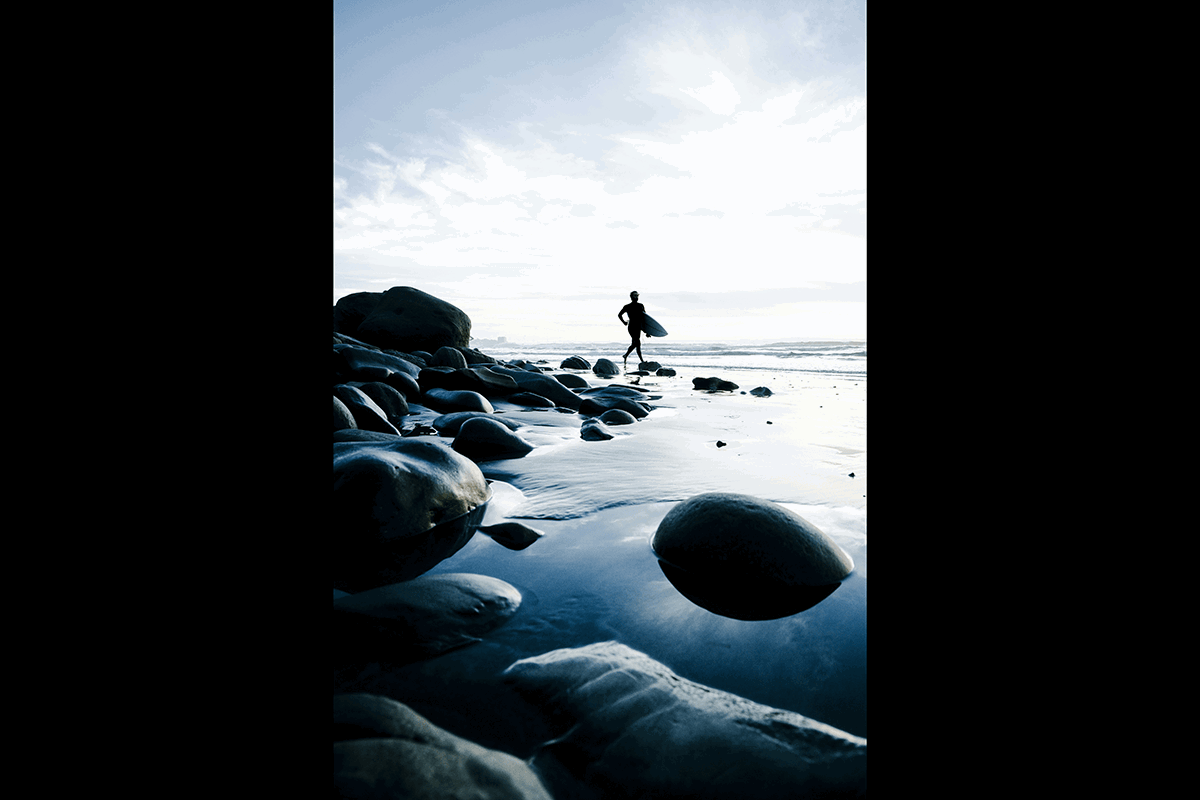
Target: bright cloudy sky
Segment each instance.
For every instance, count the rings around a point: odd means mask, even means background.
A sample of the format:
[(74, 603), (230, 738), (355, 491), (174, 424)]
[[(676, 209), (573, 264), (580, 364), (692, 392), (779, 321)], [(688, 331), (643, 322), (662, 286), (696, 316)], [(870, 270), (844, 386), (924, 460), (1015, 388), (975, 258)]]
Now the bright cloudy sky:
[(447, 300), (471, 316), (475, 338), (507, 337), (512, 342), (626, 342), (616, 315), (632, 289), (676, 341), (794, 340), (808, 338), (866, 338), (866, 0), (703, 2), (567, 2), (552, 0), (434, 2), (334, 1), (334, 301), (349, 293), (409, 285)]

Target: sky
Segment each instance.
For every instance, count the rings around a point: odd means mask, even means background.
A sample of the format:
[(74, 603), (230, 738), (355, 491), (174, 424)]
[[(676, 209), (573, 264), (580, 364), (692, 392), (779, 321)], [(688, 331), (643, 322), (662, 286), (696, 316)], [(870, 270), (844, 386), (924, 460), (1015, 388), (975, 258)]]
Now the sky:
[(866, 0), (704, 2), (526, 1), (334, 2), (333, 24), (334, 298), (408, 285), (448, 301), (471, 316), (473, 337), (523, 343), (629, 341), (616, 315), (636, 289), (647, 311), (680, 343), (866, 338)]

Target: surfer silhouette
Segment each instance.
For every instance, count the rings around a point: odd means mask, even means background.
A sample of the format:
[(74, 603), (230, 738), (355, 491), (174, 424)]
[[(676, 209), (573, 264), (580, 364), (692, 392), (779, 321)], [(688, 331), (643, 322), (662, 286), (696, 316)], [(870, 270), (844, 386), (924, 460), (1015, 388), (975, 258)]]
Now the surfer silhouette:
[[(639, 296), (638, 292), (634, 291), (630, 293), (631, 302), (623, 307), (618, 314), (618, 319), (626, 325), (632, 340), (631, 344), (623, 356), (627, 365), (628, 355), (636, 349), (640, 361), (645, 360), (641, 350), (641, 332), (645, 315), (645, 306), (638, 301)], [(624, 319), (627, 314), (630, 320)]]

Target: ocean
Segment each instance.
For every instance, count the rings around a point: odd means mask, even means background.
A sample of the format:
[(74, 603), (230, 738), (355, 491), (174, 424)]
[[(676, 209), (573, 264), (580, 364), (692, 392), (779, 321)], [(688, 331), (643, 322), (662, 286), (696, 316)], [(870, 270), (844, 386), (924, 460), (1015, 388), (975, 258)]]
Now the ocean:
[[(677, 343), (663, 339), (643, 338), (642, 352), (648, 361), (655, 361), (677, 370), (726, 370), (805, 373), (865, 381), (867, 352), (866, 341), (804, 341), (752, 344)], [(601, 356), (619, 363), (629, 342), (589, 343), (559, 343), (524, 345), (512, 343), (495, 343), (489, 340), (478, 349), (500, 360), (523, 359), (534, 361), (544, 360), (555, 367), (569, 356), (579, 356), (594, 364)], [(637, 354), (631, 354), (630, 368)]]

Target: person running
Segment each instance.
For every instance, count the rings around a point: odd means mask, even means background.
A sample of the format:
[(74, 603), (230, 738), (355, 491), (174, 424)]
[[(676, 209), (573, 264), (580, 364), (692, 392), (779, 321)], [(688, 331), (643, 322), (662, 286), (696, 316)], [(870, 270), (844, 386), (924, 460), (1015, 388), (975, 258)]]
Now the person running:
[[(636, 349), (640, 362), (645, 360), (641, 350), (641, 333), (645, 312), (645, 306), (638, 301), (639, 295), (637, 291), (630, 292), (631, 302), (623, 307), (618, 314), (618, 319), (626, 326), (632, 340), (631, 344), (623, 356), (626, 367), (628, 356)], [(624, 319), (627, 314), (630, 320)]]

